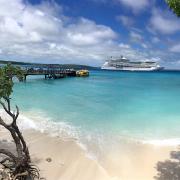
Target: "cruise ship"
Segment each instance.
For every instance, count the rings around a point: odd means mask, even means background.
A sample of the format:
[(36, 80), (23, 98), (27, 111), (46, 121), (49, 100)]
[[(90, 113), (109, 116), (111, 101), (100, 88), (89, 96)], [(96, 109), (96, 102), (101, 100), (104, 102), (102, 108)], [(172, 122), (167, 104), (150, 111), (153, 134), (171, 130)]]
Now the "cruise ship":
[(164, 69), (156, 62), (150, 61), (131, 61), (126, 58), (122, 56), (119, 58), (115, 58), (111, 57), (110, 59), (105, 62), (101, 68), (101, 69), (108, 70), (112, 70), (129, 71), (156, 71)]

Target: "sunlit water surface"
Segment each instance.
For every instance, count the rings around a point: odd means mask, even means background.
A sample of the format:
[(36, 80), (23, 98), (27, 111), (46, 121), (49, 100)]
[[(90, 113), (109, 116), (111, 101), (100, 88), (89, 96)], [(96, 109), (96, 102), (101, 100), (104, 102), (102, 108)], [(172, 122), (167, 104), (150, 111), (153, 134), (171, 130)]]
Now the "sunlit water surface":
[(24, 126), (34, 128), (43, 131), (49, 131), (51, 134), (63, 136), (69, 135), (76, 138), (87, 147), (94, 146), (101, 148), (108, 142), (113, 144), (118, 142), (118, 139), (132, 139), (140, 141), (156, 143), (179, 143), (180, 131), (180, 73), (176, 72), (124, 72), (102, 71), (91, 71), (89, 77), (85, 78), (67, 78), (56, 80), (45, 80), (42, 76), (32, 77), (28, 77), (26, 83), (15, 83), (13, 98), (13, 102), (19, 105), (22, 116), (25, 120)]

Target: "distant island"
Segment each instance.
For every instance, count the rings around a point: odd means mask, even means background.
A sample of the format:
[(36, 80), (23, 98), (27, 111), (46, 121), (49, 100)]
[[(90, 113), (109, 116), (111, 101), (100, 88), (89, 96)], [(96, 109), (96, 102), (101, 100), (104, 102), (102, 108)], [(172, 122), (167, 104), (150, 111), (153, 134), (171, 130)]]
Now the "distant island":
[[(14, 61), (4, 60), (0, 60), (0, 65), (7, 64), (9, 63), (13, 65), (20, 66), (33, 66), (41, 68), (49, 66), (51, 67), (55, 67), (61, 69), (70, 69), (79, 70), (83, 69), (92, 70), (101, 70), (101, 67), (90, 66), (88, 65), (72, 64), (53, 64), (37, 63), (32, 63), (26, 62)], [(166, 71), (173, 72), (180, 72), (180, 69), (167, 68), (167, 67), (165, 68), (160, 70), (159, 72), (165, 71), (168, 72)]]
[(52, 64), (36, 63), (30, 63), (26, 62), (12, 61), (4, 60), (0, 60), (0, 64), (7, 64), (9, 63), (13, 65), (26, 66), (34, 66), (39, 67), (37, 66), (42, 67), (51, 66), (63, 69), (73, 69), (77, 70), (82, 69), (93, 70), (97, 70), (101, 68), (97, 67), (85, 65), (73, 64)]

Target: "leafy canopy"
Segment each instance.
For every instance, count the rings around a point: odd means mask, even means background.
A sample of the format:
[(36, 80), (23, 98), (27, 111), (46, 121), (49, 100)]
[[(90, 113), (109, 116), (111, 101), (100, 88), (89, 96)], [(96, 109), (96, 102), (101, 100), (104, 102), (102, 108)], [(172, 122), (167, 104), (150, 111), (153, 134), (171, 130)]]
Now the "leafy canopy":
[(10, 96), (13, 91), (13, 85), (14, 85), (13, 81), (13, 77), (15, 77), (20, 81), (24, 80), (23, 79), (23, 71), (19, 68), (21, 67), (17, 67), (10, 65), (12, 64), (9, 64), (5, 66), (0, 68), (0, 99), (3, 98), (9, 98)]
[(180, 0), (166, 0), (169, 6), (178, 17), (180, 17)]

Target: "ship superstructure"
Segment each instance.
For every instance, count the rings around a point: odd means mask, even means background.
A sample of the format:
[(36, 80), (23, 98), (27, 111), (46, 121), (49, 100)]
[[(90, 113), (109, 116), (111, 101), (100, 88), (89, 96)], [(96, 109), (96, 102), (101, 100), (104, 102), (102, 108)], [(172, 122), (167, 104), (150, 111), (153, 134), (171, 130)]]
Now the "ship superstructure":
[(119, 58), (115, 58), (111, 57), (110, 59), (105, 62), (101, 68), (102, 69), (110, 70), (114, 70), (131, 71), (154, 71), (161, 70), (162, 68), (157, 62), (151, 61), (131, 61), (126, 58), (122, 56)]

